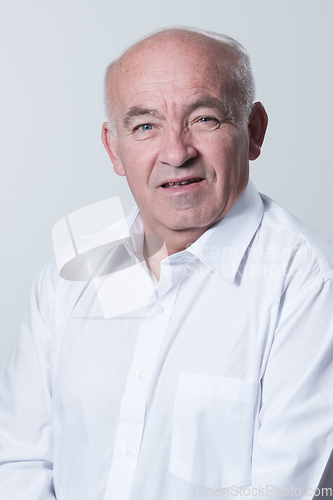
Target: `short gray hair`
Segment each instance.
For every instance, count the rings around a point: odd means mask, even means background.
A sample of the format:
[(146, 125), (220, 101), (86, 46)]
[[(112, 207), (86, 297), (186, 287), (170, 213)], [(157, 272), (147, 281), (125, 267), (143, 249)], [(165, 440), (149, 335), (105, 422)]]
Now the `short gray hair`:
[(182, 34), (191, 33), (200, 35), (217, 41), (225, 45), (230, 49), (235, 59), (231, 63), (227, 60), (222, 60), (222, 66), (225, 72), (226, 78), (226, 88), (225, 95), (221, 97), (225, 100), (225, 104), (231, 121), (247, 124), (252, 109), (255, 96), (255, 86), (254, 79), (251, 67), (249, 54), (239, 42), (226, 35), (218, 33), (185, 26), (174, 26), (160, 29), (145, 36), (132, 45), (118, 58), (113, 61), (106, 69), (104, 83), (104, 101), (106, 114), (111, 128), (114, 134), (116, 133), (114, 114), (108, 95), (108, 89), (109, 77), (112, 69), (115, 65), (127, 51), (149, 38), (165, 34)]

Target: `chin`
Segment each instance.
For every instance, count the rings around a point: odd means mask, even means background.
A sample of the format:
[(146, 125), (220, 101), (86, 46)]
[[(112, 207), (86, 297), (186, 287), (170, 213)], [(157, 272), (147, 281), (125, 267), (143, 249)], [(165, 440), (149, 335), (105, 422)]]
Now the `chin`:
[(190, 215), (184, 216), (179, 217), (175, 217), (165, 223), (165, 226), (174, 231), (198, 230), (205, 228), (213, 224), (215, 222), (211, 222), (210, 219), (202, 218), (194, 215), (188, 216)]

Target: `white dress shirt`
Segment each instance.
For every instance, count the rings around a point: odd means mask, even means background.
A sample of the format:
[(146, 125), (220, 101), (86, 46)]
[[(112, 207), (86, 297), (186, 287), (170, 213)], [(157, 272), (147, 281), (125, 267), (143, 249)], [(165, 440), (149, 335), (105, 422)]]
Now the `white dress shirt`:
[[(207, 231), (189, 248), (162, 261), (160, 282), (150, 277), (143, 262), (137, 261), (152, 285), (153, 296), (143, 304), (120, 314), (104, 311), (116, 301), (121, 309), (126, 294), (140, 298), (140, 277), (133, 272), (129, 279), (125, 269), (124, 287), (100, 295), (96, 281), (70, 281), (61, 278), (54, 260), (44, 267), (34, 281), (30, 302), (18, 337), (2, 374), (0, 385), (0, 500), (193, 500), (208, 497), (285, 497), (312, 498), (333, 446), (333, 280), (333, 245), (264, 195), (260, 196), (250, 182), (230, 213)], [(142, 234), (142, 220), (136, 208), (127, 219), (132, 233)], [(110, 276), (122, 276), (120, 271)]]

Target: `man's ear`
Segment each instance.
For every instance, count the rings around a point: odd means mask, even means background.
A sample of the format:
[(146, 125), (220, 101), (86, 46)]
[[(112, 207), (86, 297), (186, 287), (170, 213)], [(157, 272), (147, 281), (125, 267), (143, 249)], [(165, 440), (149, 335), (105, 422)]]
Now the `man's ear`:
[(117, 174), (121, 176), (125, 176), (125, 172), (121, 161), (119, 155), (117, 141), (112, 131), (108, 122), (104, 122), (102, 127), (101, 138), (104, 146), (110, 158), (113, 165), (114, 170)]
[(249, 159), (254, 160), (259, 157), (261, 152), (261, 148), (265, 135), (268, 123), (268, 117), (264, 107), (260, 102), (256, 102), (253, 106), (251, 114), (249, 120), (248, 128), (249, 132)]

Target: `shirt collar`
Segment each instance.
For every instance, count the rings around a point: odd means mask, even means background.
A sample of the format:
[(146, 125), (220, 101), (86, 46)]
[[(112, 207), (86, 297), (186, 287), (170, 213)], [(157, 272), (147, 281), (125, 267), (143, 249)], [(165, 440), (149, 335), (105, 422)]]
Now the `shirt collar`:
[(235, 205), (227, 215), (204, 233), (201, 237), (187, 249), (205, 264), (221, 275), (230, 282), (233, 282), (241, 262), (248, 247), (262, 219), (263, 213), (263, 204), (259, 194), (255, 188), (251, 180), (249, 180), (247, 187), (237, 201)]
[[(217, 273), (229, 281), (233, 282), (241, 262), (248, 247), (262, 219), (263, 213), (263, 204), (260, 196), (250, 179), (248, 185), (232, 209), (226, 216), (211, 227), (204, 234), (182, 253), (188, 252), (197, 258), (212, 269), (215, 274)], [(138, 209), (135, 205), (128, 215), (127, 222), (131, 235), (136, 234), (136, 235), (143, 234), (143, 223)]]

